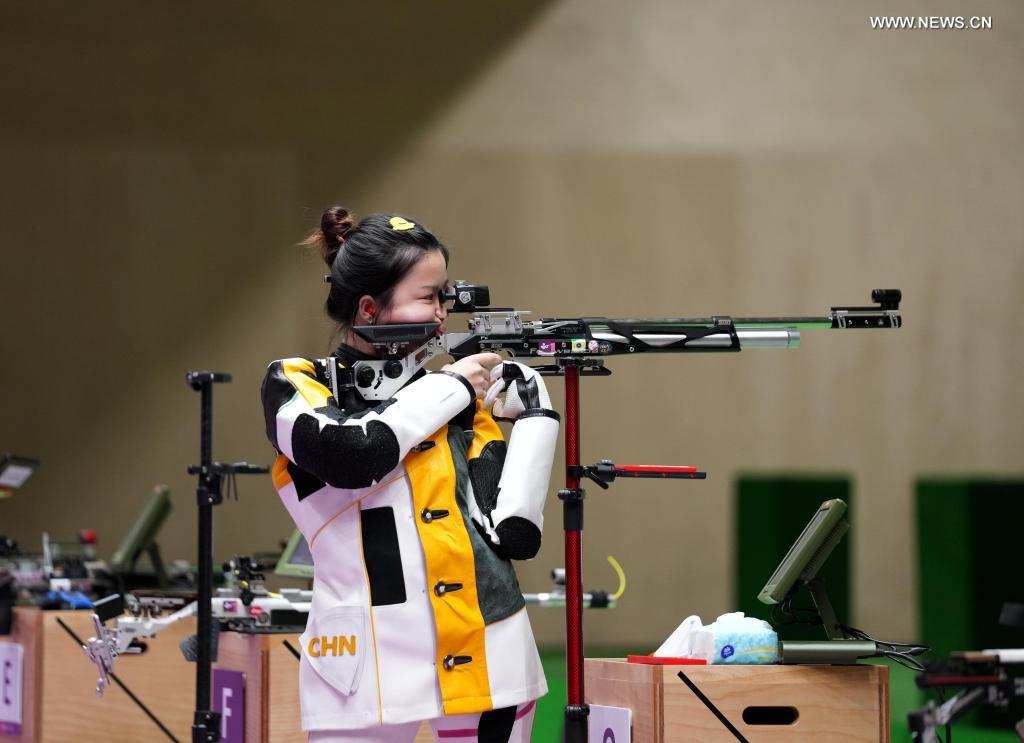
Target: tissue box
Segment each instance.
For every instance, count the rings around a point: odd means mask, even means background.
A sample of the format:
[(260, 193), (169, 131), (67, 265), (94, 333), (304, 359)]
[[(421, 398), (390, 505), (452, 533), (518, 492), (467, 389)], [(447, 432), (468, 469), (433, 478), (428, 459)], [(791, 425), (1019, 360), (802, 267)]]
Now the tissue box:
[(636, 743), (718, 743), (735, 743), (736, 738), (686, 684), (677, 675), (681, 670), (707, 699), (748, 739), (760, 743), (780, 743), (798, 740), (828, 741), (841, 734), (843, 742), (888, 743), (890, 739), (888, 667), (872, 665), (828, 666), (692, 666), (630, 664), (621, 659), (585, 659), (585, 699), (587, 703), (631, 708), (633, 716), (632, 740)]

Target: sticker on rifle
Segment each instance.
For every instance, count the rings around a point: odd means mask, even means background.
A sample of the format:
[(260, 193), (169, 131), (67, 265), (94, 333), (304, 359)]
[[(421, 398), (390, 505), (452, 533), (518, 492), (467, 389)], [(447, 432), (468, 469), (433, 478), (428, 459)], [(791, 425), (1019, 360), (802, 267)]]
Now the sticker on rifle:
[(571, 351), (574, 353), (581, 353), (586, 352), (587, 347), (587, 343), (586, 339), (572, 339), (571, 342)]
[(724, 660), (730, 657), (735, 653), (733, 646), (729, 645), (724, 645), (721, 651), (721, 656)]
[(598, 341), (594, 340), (590, 340), (588, 343), (588, 351), (591, 353), (597, 353), (599, 350), (599, 345)]
[(541, 355), (555, 355), (557, 351), (557, 345), (555, 341), (538, 341), (538, 353)]

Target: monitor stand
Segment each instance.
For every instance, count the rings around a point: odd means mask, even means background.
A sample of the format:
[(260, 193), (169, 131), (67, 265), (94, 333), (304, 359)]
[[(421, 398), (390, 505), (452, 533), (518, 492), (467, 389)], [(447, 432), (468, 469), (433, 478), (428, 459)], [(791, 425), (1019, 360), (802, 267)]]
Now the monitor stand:
[(823, 579), (819, 576), (804, 584), (808, 588), (822, 623), (827, 639), (822, 641), (779, 641), (779, 662), (783, 664), (855, 664), (859, 659), (877, 656), (876, 642), (851, 639), (840, 623), (827, 593)]

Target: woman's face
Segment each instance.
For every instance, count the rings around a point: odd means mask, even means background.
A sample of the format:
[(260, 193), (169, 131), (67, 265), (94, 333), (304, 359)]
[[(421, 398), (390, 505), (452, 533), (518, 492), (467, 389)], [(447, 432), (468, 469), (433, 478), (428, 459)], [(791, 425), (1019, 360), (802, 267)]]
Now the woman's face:
[(438, 294), (447, 287), (447, 268), (443, 254), (438, 250), (432, 250), (422, 257), (396, 286), (390, 306), (373, 317), (376, 324), (394, 324), (439, 322), (441, 326), (437, 332), (438, 336), (445, 332), (444, 321), (448, 313)]

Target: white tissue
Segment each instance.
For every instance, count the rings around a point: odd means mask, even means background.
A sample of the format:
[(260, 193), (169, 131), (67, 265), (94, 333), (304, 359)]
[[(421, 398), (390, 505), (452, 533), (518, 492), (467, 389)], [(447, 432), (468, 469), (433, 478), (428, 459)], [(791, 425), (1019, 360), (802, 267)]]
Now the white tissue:
[(704, 627), (699, 616), (691, 615), (684, 620), (659, 648), (652, 655), (660, 657), (695, 658), (706, 660), (709, 664), (713, 662), (715, 651), (714, 635), (712, 631)]
[(777, 662), (777, 635), (771, 625), (763, 620), (745, 616), (741, 611), (721, 615), (711, 624), (704, 626), (699, 616), (694, 615), (686, 618), (660, 647), (654, 652), (654, 656), (703, 659), (709, 664), (764, 664)]

